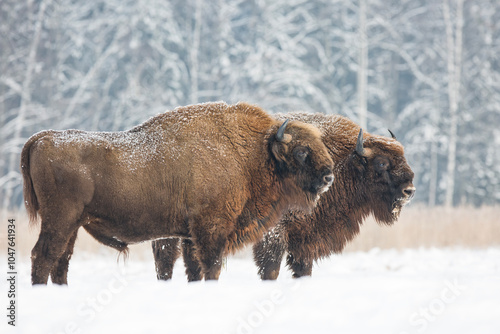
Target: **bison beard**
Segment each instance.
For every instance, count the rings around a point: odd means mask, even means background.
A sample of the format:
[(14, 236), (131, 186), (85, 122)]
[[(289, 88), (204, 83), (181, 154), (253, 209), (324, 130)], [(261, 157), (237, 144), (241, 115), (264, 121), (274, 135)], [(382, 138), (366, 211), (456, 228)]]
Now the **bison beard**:
[[(255, 242), (261, 238), (263, 233), (276, 224), (282, 214), (292, 207), (310, 211), (315, 206), (320, 194), (328, 189), (332, 180), (332, 161), (317, 129), (301, 122), (279, 122), (257, 107), (246, 104), (207, 103), (179, 108), (159, 115), (132, 129), (124, 132), (44, 131), (32, 136), (24, 146), (21, 157), (25, 202), (31, 221), (41, 218), (40, 236), (32, 251), (32, 284), (46, 284), (49, 276), (54, 283), (66, 284), (68, 267), (78, 229), (83, 226), (97, 241), (126, 253), (128, 244), (168, 237), (185, 238), (189, 253), (199, 268), (199, 275), (209, 279), (218, 279), (223, 256), (249, 242)], [(178, 256), (178, 242), (170, 244), (173, 258)]]
[[(415, 189), (412, 183), (414, 174), (405, 159), (402, 145), (393, 138), (364, 134), (357, 125), (348, 119), (340, 116), (326, 116), (321, 114), (292, 113), (279, 116), (280, 119), (288, 118), (313, 124), (323, 130), (323, 139), (335, 163), (334, 173), (335, 181), (326, 194), (322, 196), (318, 205), (310, 215), (301, 211), (291, 211), (284, 216), (278, 225), (264, 235), (263, 240), (254, 245), (254, 259), (259, 269), (259, 274), (262, 279), (274, 279), (278, 277), (283, 256), (288, 253), (286, 262), (295, 277), (311, 275), (314, 261), (342, 251), (348, 241), (352, 240), (359, 232), (359, 228), (365, 217), (372, 213), (379, 223), (391, 224), (398, 218), (402, 208), (413, 196)], [(183, 255), (187, 270), (188, 280), (197, 279), (192, 273), (198, 265), (185, 256), (190, 254), (184, 251)], [(172, 265), (176, 258), (160, 251), (155, 253), (155, 262)], [(160, 249), (165, 241), (160, 240), (153, 242), (153, 249)], [(183, 250), (190, 246), (183, 244)], [(157, 276), (162, 279), (160, 271)]]

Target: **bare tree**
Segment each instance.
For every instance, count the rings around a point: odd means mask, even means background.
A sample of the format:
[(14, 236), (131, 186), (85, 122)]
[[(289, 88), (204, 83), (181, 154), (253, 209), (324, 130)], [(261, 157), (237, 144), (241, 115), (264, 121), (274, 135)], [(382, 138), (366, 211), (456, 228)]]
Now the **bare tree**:
[(359, 123), (362, 128), (367, 129), (367, 82), (368, 60), (368, 41), (366, 28), (367, 14), (367, 8), (366, 0), (359, 0), (359, 19), (358, 38), (359, 48), (357, 78), (358, 103)]
[(455, 177), (457, 153), (456, 152), (457, 144), (458, 112), (458, 108), (460, 100), (461, 76), (462, 56), (462, 41), (463, 19), (463, 12), (464, 0), (456, 0), (456, 24), (453, 23), (450, 11), (449, 0), (443, 0), (443, 15), (446, 28), (447, 52), (448, 91), (450, 124), (449, 122), (449, 137), (446, 193), (445, 202), (445, 206), (452, 206), (455, 192)]
[[(20, 175), (18, 169), (19, 153), (24, 142), (22, 138), (22, 131), (25, 124), (26, 118), (31, 101), (32, 81), (37, 61), (37, 50), (40, 43), (43, 23), (47, 6), (47, 1), (42, 0), (39, 5), (38, 11), (34, 25), (31, 42), (26, 59), (26, 67), (22, 83), (18, 83), (15, 79), (8, 77), (3, 77), (1, 81), (19, 94), (20, 100), (17, 116), (11, 124), (14, 130), (10, 139), (11, 144), (10, 153), (7, 158), (9, 162), (8, 167), (8, 172), (6, 176), (2, 178), (4, 185), (4, 200), (2, 206), (8, 209), (11, 205), (12, 194), (14, 187), (20, 179)], [(28, 4), (28, 10), (32, 9), (33, 4)], [(17, 182), (10, 182), (13, 180), (17, 180)]]

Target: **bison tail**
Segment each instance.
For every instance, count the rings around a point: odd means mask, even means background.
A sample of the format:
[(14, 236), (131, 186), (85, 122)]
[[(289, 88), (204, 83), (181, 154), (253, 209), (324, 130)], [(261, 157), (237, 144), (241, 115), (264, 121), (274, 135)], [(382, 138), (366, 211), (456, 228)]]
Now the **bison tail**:
[(30, 172), (30, 160), (31, 148), (34, 142), (40, 138), (45, 133), (40, 133), (33, 136), (27, 141), (22, 150), (21, 155), (21, 171), (23, 179), (23, 188), (24, 202), (29, 218), (30, 224), (34, 224), (37, 220), (39, 205), (37, 197), (34, 188)]

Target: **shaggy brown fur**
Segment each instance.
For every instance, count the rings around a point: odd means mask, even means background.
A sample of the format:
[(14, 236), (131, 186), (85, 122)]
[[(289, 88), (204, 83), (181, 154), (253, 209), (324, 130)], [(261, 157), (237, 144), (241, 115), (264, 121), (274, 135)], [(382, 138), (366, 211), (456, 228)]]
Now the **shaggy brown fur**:
[(218, 279), (223, 256), (247, 243), (259, 240), (266, 231), (277, 223), (283, 213), (294, 207), (310, 210), (315, 206), (320, 194), (328, 189), (332, 176), (332, 161), (321, 139), (321, 133), (313, 126), (295, 121), (281, 127), (286, 132), (277, 135), (281, 123), (257, 107), (246, 104), (207, 103), (179, 108), (159, 115), (130, 130), (122, 132), (46, 131), (34, 135), (24, 146), (21, 159), (26, 207), (32, 221), (41, 216), (41, 230), (39, 238), (32, 252), (32, 284), (46, 284), (50, 273), (53, 282), (65, 285), (69, 261), (79, 227), (83, 227), (100, 242), (121, 251), (127, 251), (127, 244), (168, 237), (189, 238), (192, 242), (192, 254), (206, 279)]
[[(348, 241), (352, 240), (358, 233), (364, 218), (372, 213), (378, 222), (390, 225), (398, 218), (402, 207), (411, 199), (415, 190), (412, 184), (414, 174), (405, 159), (402, 145), (394, 139), (364, 133), (363, 155), (356, 151), (357, 138), (361, 128), (348, 119), (340, 116), (327, 116), (322, 114), (290, 113), (277, 117), (304, 121), (319, 127), (323, 132), (323, 139), (335, 163), (334, 172), (335, 182), (327, 193), (321, 197), (320, 202), (311, 215), (300, 211), (292, 211), (285, 215), (277, 226), (267, 233), (262, 240), (254, 246), (254, 257), (262, 279), (274, 279), (278, 277), (283, 254), (288, 253), (287, 263), (295, 278), (311, 274), (314, 261), (342, 251)], [(168, 258), (168, 253), (163, 259), (159, 253), (155, 260), (170, 263), (176, 259)], [(195, 278), (189, 276), (196, 264), (186, 270), (189, 280)]]

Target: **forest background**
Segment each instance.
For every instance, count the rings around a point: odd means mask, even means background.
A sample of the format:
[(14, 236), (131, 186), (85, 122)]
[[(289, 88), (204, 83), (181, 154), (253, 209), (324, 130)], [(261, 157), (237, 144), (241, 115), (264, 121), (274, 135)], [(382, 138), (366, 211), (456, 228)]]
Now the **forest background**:
[(405, 147), (406, 156), (415, 173), (416, 202), (429, 206), (494, 205), (500, 201), (500, 39), (500, 3), (493, 0), (407, 0), (397, 1), (375, 0), (216, 0), (212, 1), (192, 0), (99, 0), (85, 1), (63, 0), (0, 1), (0, 208), (10, 210), (22, 207), (22, 180), (19, 168), (19, 154), (23, 144), (31, 135), (43, 129), (80, 129), (100, 131), (114, 131), (127, 129), (158, 113), (183, 105), (220, 100), (230, 103), (245, 101), (257, 104), (270, 112), (305, 111), (344, 115), (359, 123), (370, 132), (387, 136), (390, 128)]

